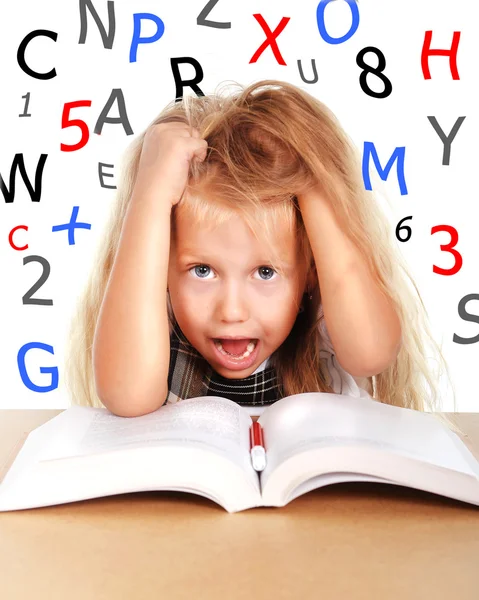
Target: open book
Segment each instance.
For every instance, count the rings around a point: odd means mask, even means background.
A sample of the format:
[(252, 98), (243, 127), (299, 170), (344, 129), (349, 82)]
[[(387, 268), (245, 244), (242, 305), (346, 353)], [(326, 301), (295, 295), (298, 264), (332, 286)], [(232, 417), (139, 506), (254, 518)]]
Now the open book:
[(267, 407), (257, 421), (262, 425), (267, 466), (261, 472), (253, 469), (250, 450), (250, 430), (253, 420), (245, 408), (228, 399), (212, 396), (194, 398), (163, 406), (153, 413), (137, 417), (118, 417), (106, 409), (73, 406), (31, 432), (0, 485), (0, 511), (25, 509), (131, 492), (163, 490), (183, 491), (207, 497), (231, 513), (259, 506), (281, 507), (311, 490), (339, 482), (369, 481), (405, 486), (479, 505), (479, 463), (459, 437), (432, 414), (384, 404), (372, 399), (325, 393), (304, 393), (284, 398)]

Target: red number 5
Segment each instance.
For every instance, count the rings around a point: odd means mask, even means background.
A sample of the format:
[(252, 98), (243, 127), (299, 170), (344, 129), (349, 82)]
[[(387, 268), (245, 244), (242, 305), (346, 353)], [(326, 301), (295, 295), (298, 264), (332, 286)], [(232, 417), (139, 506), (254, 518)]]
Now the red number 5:
[(60, 150), (69, 152), (78, 150), (84, 147), (87, 143), (89, 139), (89, 133), (87, 124), (83, 121), (79, 119), (70, 119), (70, 110), (77, 107), (86, 106), (91, 106), (91, 101), (87, 100), (80, 100), (78, 101), (65, 103), (62, 114), (61, 125), (62, 129), (68, 127), (76, 126), (80, 128), (82, 135), (80, 140), (77, 144), (69, 145), (61, 143)]

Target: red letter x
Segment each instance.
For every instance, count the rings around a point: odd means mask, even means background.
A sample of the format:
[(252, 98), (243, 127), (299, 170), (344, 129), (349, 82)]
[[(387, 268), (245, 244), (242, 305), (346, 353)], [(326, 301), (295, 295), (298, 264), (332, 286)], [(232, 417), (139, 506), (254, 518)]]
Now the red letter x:
[(278, 63), (282, 65), (287, 65), (282, 57), (276, 42), (276, 39), (285, 27), (291, 18), (287, 17), (283, 17), (280, 23), (274, 31), (272, 32), (267, 24), (261, 14), (254, 14), (254, 16), (261, 26), (266, 34), (267, 38), (254, 54), (249, 63), (250, 64), (256, 62), (259, 57), (266, 48), (270, 45)]

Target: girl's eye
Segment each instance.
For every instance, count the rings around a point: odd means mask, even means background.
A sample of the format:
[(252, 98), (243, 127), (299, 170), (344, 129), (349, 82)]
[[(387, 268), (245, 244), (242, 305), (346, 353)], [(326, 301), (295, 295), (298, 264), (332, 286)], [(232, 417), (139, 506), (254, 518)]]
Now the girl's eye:
[[(191, 267), (190, 271), (194, 269), (197, 276), (198, 274), (198, 278), (207, 279), (206, 275), (208, 274), (203, 271), (211, 271), (211, 268), (205, 264), (198, 265)], [(265, 281), (272, 279), (272, 274), (277, 272), (271, 267), (267, 266), (262, 266), (258, 268), (259, 273), (260, 272), (267, 277), (263, 278), (261, 277), (262, 280)]]
[(276, 272), (272, 267), (266, 266), (262, 266), (258, 268), (258, 271), (262, 272), (264, 274), (266, 273), (267, 276), (265, 280), (270, 280), (272, 277), (274, 272), (275, 274)]
[(193, 267), (190, 270), (194, 269), (196, 274), (200, 277), (198, 278), (205, 278), (204, 273), (200, 273), (200, 271), (209, 270), (211, 269), (206, 265), (197, 265)]

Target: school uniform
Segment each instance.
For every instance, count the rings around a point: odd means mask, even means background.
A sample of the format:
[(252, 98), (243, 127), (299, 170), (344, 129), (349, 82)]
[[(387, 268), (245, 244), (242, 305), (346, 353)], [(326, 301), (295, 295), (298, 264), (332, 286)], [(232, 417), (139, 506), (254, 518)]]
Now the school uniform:
[[(189, 342), (176, 322), (170, 332), (170, 359), (168, 379), (168, 395), (165, 404), (172, 404), (184, 399), (202, 396), (220, 396), (232, 400), (245, 408), (250, 415), (260, 415), (266, 407), (282, 397), (275, 369), (270, 363), (269, 357), (248, 377), (241, 379), (227, 379), (218, 374), (203, 357)], [(326, 362), (328, 371), (332, 380), (331, 385), (335, 393), (370, 398), (372, 394), (367, 378), (356, 378), (345, 371), (336, 359), (333, 347), (323, 319), (320, 326), (324, 337), (324, 346), (320, 351), (320, 355)]]

